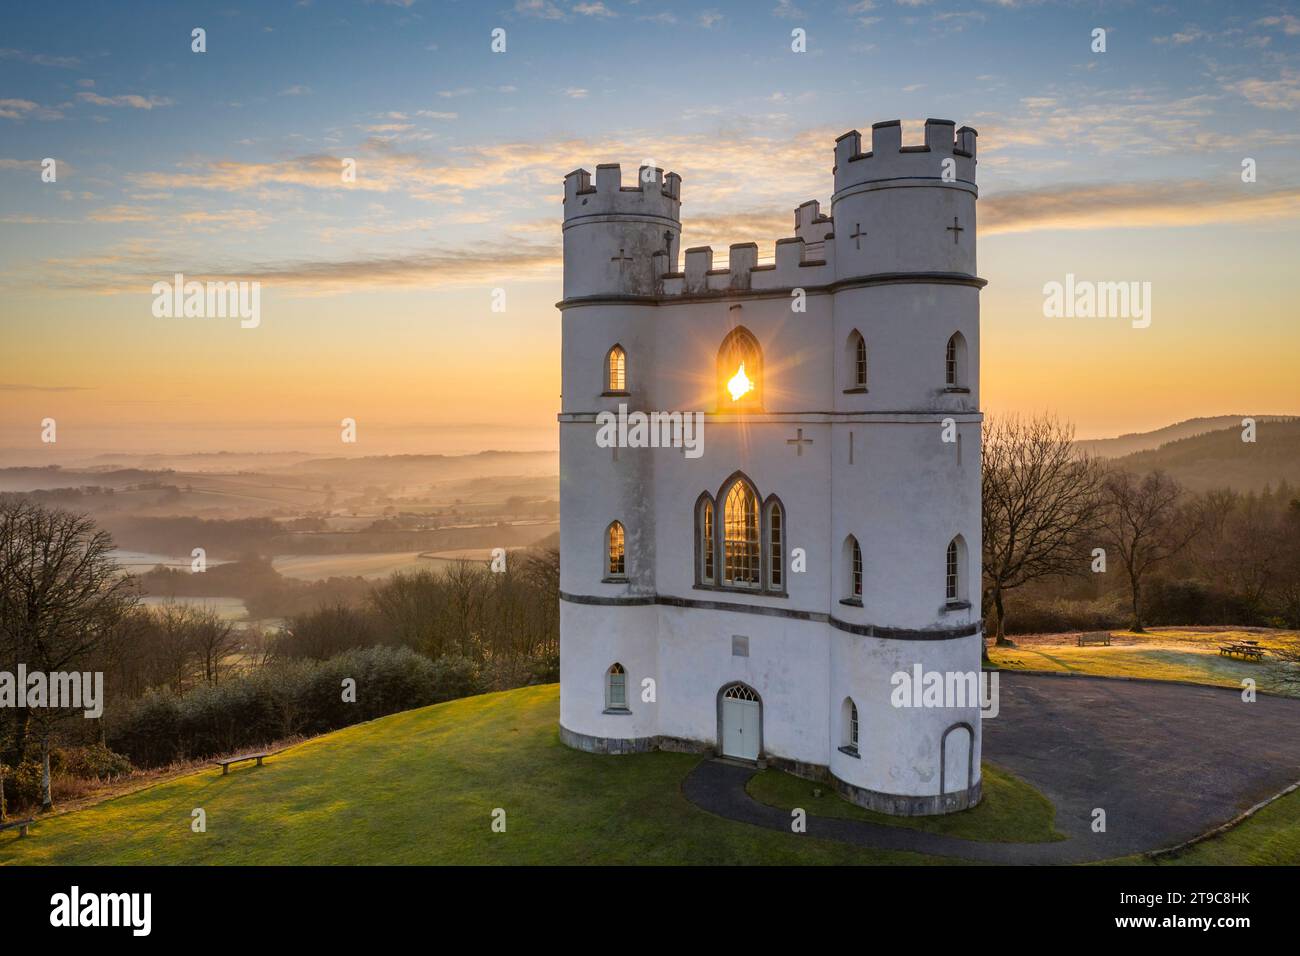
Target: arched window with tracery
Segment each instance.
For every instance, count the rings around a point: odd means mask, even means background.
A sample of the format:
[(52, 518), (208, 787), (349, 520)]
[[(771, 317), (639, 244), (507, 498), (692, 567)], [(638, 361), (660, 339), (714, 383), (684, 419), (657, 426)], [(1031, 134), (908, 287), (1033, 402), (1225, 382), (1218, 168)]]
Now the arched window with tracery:
[(696, 551), (699, 583), (712, 584), (716, 582), (716, 563), (715, 550), (716, 528), (714, 503), (711, 497), (706, 494), (701, 496), (697, 505), (696, 529), (697, 535)]
[(767, 561), (768, 587), (772, 590), (781, 592), (784, 588), (784, 551), (785, 517), (784, 510), (779, 501), (771, 500), (767, 507)]
[(730, 487), (724, 496), (723, 535), (723, 583), (731, 586), (751, 588), (760, 586), (760, 532), (758, 499), (754, 489), (747, 481), (738, 478)]
[(607, 711), (624, 711), (628, 710), (627, 699), (627, 674), (621, 663), (616, 662), (606, 671), (606, 681), (605, 694)]
[(627, 358), (626, 353), (622, 346), (617, 344), (612, 347), (607, 355), (606, 364), (606, 391), (613, 393), (626, 392), (626, 366)]

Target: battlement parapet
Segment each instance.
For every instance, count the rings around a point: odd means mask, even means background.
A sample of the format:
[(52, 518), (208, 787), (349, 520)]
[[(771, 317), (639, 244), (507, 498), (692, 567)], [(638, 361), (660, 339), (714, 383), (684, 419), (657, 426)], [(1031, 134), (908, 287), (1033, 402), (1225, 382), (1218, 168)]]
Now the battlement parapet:
[(834, 183), (836, 195), (847, 189), (870, 184), (883, 185), (904, 180), (934, 180), (936, 185), (945, 185), (974, 191), (976, 187), (976, 130), (966, 125), (957, 130), (953, 121), (930, 118), (925, 121), (924, 144), (903, 145), (901, 121), (894, 120), (873, 124), (871, 131), (871, 149), (863, 153), (860, 132), (853, 129), (838, 138), (835, 147)]
[(597, 165), (594, 186), (590, 172), (580, 168), (565, 176), (564, 211), (566, 221), (586, 216), (601, 215), (649, 215), (679, 221), (681, 177), (657, 167), (640, 166), (634, 185), (623, 185), (620, 164)]

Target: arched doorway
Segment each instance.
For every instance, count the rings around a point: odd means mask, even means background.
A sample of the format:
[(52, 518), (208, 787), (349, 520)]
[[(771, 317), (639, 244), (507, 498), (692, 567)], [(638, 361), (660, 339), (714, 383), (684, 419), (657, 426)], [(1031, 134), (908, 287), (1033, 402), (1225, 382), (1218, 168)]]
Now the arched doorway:
[(724, 756), (745, 760), (756, 761), (762, 751), (762, 702), (756, 691), (741, 682), (735, 682), (725, 687), (719, 694), (718, 715), (718, 726), (719, 751)]
[(940, 789), (941, 795), (969, 790), (974, 785), (974, 738), (972, 725), (965, 722), (959, 722), (947, 728), (941, 737), (940, 778)]

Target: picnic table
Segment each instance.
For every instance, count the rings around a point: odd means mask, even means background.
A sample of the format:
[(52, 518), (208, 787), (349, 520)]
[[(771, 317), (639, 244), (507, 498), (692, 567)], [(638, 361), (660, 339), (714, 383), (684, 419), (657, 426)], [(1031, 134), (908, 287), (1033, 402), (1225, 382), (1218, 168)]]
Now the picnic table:
[(1247, 660), (1261, 661), (1267, 651), (1256, 641), (1229, 641), (1219, 647), (1220, 656), (1239, 656)]

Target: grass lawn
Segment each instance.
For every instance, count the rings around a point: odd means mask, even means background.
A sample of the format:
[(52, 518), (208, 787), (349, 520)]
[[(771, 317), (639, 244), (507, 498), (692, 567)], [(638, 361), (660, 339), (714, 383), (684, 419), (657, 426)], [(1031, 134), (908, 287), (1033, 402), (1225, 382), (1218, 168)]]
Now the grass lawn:
[(1091, 645), (1077, 648), (1074, 634), (1015, 636), (1015, 647), (989, 647), (990, 660), (1002, 669), (1073, 672), (1101, 676), (1124, 676), (1240, 687), (1243, 678), (1252, 677), (1261, 691), (1300, 696), (1300, 685), (1287, 685), (1277, 682), (1275, 665), (1268, 662), (1253, 662), (1221, 656), (1217, 648), (1227, 640), (1256, 640), (1268, 649), (1296, 639), (1295, 632), (1159, 628), (1141, 634), (1120, 630), (1112, 631), (1112, 646)]
[[(0, 864), (483, 864), (491, 863), (618, 864), (905, 864), (949, 862), (916, 854), (868, 850), (724, 820), (693, 807), (680, 793), (680, 782), (700, 757), (669, 752), (610, 758), (572, 751), (557, 741), (558, 685), (549, 685), (459, 700), (395, 715), (317, 738), (269, 759), (261, 769), (245, 765), (224, 776), (216, 768), (176, 779), (75, 812), (40, 820), (25, 840), (10, 832), (0, 834)], [(492, 833), (491, 814), (498, 806), (506, 811), (507, 833)], [(191, 833), (191, 810), (206, 810), (207, 833)]]
[[(1054, 827), (1055, 808), (1048, 799), (1027, 783), (985, 761), (982, 765), (983, 795), (980, 804), (971, 810), (949, 815), (921, 817), (897, 817), (874, 812), (850, 803), (825, 784), (816, 784), (774, 769), (764, 771), (752, 777), (747, 790), (757, 801), (787, 810), (802, 806), (810, 815), (864, 820), (881, 824), (905, 827), (970, 840), (1000, 842), (1045, 842), (1066, 839)], [(820, 796), (813, 795), (816, 788), (822, 792)]]

